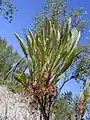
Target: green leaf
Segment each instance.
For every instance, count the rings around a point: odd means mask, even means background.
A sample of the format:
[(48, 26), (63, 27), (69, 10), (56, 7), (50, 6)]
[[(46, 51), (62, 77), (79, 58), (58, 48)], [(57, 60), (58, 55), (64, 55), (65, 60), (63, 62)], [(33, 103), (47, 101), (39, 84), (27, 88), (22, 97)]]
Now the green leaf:
[(24, 86), (27, 86), (28, 82), (27, 84), (27, 79), (25, 73), (17, 72), (15, 72), (14, 75), (15, 79)]
[(31, 58), (32, 58), (32, 45), (31, 41), (30, 36), (27, 35), (26, 37), (27, 45), (28, 53)]
[(18, 39), (23, 52), (25, 55), (27, 59), (27, 53), (26, 48), (23, 42), (22, 43), (22, 39), (15, 33), (16, 38)]
[(32, 41), (32, 47), (34, 47), (34, 36), (30, 29), (28, 31), (31, 39)]

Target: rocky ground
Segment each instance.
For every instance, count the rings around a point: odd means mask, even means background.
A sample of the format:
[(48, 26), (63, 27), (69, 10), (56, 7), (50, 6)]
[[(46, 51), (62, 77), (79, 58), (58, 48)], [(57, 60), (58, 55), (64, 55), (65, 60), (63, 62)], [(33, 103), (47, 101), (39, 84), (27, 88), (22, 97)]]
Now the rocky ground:
[(0, 120), (39, 120), (39, 112), (35, 112), (33, 115), (28, 106), (28, 105), (23, 97), (18, 94), (10, 92), (7, 88), (8, 87), (2, 86), (0, 86)]

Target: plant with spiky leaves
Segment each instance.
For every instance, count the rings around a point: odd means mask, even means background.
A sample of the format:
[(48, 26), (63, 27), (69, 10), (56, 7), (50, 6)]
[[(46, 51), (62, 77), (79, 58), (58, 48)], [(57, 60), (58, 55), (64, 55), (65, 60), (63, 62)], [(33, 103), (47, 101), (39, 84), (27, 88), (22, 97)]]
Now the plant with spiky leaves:
[(53, 106), (57, 93), (56, 85), (65, 71), (69, 68), (73, 61), (73, 60), (77, 54), (79, 54), (81, 51), (77, 49), (77, 45), (80, 37), (80, 32), (75, 28), (74, 28), (70, 30), (70, 27), (68, 23), (65, 24), (63, 21), (60, 27), (58, 23), (52, 24), (48, 17), (45, 18), (44, 28), (42, 29), (40, 33), (38, 31), (33, 34), (29, 29), (28, 31), (29, 33), (30, 34), (26, 35), (26, 40), (27, 44), (23, 43), (22, 39), (15, 33), (15, 35), (19, 41), (21, 47), (24, 54), (25, 54), (26, 62), (28, 67), (29, 73), (29, 77), (23, 72), (15, 72), (14, 75), (15, 79), (21, 84), (26, 92), (25, 93), (32, 98), (32, 102), (31, 100), (30, 103), (36, 105), (38, 109), (39, 108), (41, 115), (40, 120), (42, 117), (43, 116), (45, 120), (49, 120), (52, 106)]
[(83, 90), (82, 90), (78, 99), (76, 102), (77, 107), (79, 115), (80, 115), (81, 119), (79, 120), (82, 120), (84, 116), (86, 111), (88, 112), (90, 111), (86, 109), (89, 109), (86, 107), (90, 99), (90, 79), (88, 79), (87, 78), (86, 83)]

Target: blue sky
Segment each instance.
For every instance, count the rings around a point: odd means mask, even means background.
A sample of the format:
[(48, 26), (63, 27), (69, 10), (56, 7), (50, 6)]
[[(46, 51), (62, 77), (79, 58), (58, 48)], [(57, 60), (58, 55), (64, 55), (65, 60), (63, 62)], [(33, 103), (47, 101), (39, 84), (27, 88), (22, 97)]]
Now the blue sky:
[[(34, 25), (34, 18), (36, 14), (40, 12), (41, 9), (45, 2), (45, 0), (20, 0), (22, 1), (18, 0), (13, 0), (13, 1), (16, 5), (18, 10), (19, 11), (15, 13), (14, 18), (11, 24), (5, 19), (2, 17), (4, 16), (0, 16), (0, 36), (2, 37), (6, 37), (8, 41), (8, 45), (9, 44), (13, 45), (14, 49), (15, 49), (20, 53), (18, 54), (22, 54), (20, 49), (19, 46), (18, 42), (14, 35), (14, 32), (18, 33), (21, 36), (23, 36), (23, 32), (22, 30), (23, 28), (28, 29), (28, 28), (32, 29)], [(68, 7), (71, 8), (75, 8), (84, 7), (85, 11), (86, 10), (88, 14), (87, 13), (87, 18), (90, 19), (90, 0), (68, 0)], [(79, 93), (77, 92), (81, 90), (80, 89), (79, 85), (76, 84), (78, 83), (73, 82), (69, 82), (64, 88), (64, 90), (70, 90), (76, 92), (74, 93)], [(83, 44), (86, 40), (87, 42), (86, 38), (90, 33), (88, 32), (90, 28), (90, 24), (86, 30), (85, 28), (85, 32), (83, 34), (82, 38)]]

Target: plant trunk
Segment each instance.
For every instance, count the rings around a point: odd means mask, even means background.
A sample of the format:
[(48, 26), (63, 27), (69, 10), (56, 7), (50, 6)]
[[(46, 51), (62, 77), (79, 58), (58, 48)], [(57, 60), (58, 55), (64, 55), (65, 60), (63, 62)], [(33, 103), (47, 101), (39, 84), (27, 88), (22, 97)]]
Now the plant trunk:
[(41, 108), (41, 112), (43, 116), (44, 120), (49, 120), (48, 115), (47, 117), (46, 110), (43, 108), (45, 107)]

